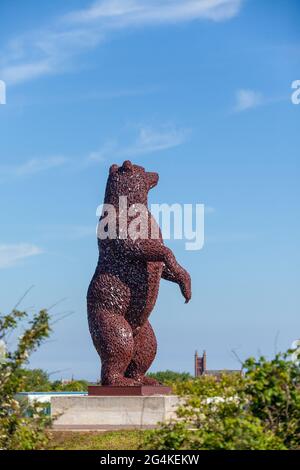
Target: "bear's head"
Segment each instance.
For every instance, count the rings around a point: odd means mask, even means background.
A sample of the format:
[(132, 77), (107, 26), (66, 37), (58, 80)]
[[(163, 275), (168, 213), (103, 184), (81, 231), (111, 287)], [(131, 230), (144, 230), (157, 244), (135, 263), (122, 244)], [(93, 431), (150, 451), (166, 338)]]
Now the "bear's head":
[(127, 201), (129, 205), (136, 203), (147, 204), (147, 198), (149, 190), (156, 186), (158, 182), (159, 176), (157, 173), (151, 172), (146, 172), (144, 168), (140, 166), (132, 164), (130, 161), (124, 161), (123, 165), (119, 167), (119, 166), (115, 164), (110, 167), (108, 180), (106, 185), (105, 200), (105, 204), (113, 204), (114, 206), (118, 206), (120, 196), (127, 196)]

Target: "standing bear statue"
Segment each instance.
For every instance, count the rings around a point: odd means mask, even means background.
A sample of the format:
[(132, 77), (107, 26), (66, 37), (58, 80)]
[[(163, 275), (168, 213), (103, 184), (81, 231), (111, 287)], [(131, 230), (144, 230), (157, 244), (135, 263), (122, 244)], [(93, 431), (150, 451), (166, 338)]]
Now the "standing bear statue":
[[(180, 266), (171, 250), (164, 245), (160, 230), (148, 209), (148, 191), (157, 185), (159, 177), (157, 173), (148, 172), (142, 167), (125, 160), (122, 166), (112, 165), (109, 172), (102, 215), (98, 224), (105, 227), (104, 234), (98, 235), (99, 257), (97, 267), (88, 289), (87, 302), (89, 328), (94, 345), (101, 359), (101, 385), (123, 386), (146, 385), (158, 385), (157, 381), (145, 375), (156, 355), (157, 345), (155, 334), (148, 320), (156, 302), (161, 278), (178, 284), (187, 304), (191, 297), (191, 282), (189, 274)], [(146, 236), (132, 236), (129, 229), (142, 207), (146, 221)], [(120, 208), (120, 200), (128, 205)], [(153, 233), (159, 234), (153, 238)]]

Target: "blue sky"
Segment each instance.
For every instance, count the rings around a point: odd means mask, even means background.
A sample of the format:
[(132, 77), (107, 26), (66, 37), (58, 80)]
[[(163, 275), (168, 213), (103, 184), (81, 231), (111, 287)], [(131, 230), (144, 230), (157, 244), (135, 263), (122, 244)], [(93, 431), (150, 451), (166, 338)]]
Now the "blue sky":
[(130, 154), (134, 162), (160, 174), (160, 183), (150, 195), (151, 203), (203, 203), (210, 208), (205, 218), (205, 247), (199, 252), (186, 251), (184, 241), (168, 241), (179, 261), (192, 273), (193, 300), (186, 306), (176, 285), (162, 281), (159, 298), (151, 319), (158, 338), (159, 352), (151, 370), (171, 369), (193, 371), (193, 351), (207, 349), (209, 368), (239, 367), (233, 348), (242, 359), (260, 352), (269, 355), (286, 348), (299, 336), (300, 277), (299, 242), (299, 133), (300, 107), (291, 103), (291, 83), (300, 78), (300, 10), (298, 0), (121, 0), (96, 2), (72, 0), (46, 2), (1, 0), (0, 79), (7, 83), (7, 105), (0, 105), (0, 189), (1, 193), (0, 280), (1, 290), (0, 311), (7, 312), (30, 286), (35, 285), (21, 304), (30, 310), (49, 306), (64, 298), (53, 310), (56, 319), (68, 312), (74, 313), (55, 324), (52, 338), (31, 358), (31, 366), (59, 372), (53, 378), (74, 376), (94, 379), (99, 376), (99, 360), (90, 340), (86, 317), (85, 294), (97, 260), (97, 248), (95, 236), (96, 208), (102, 201), (109, 165), (124, 161), (123, 154)]

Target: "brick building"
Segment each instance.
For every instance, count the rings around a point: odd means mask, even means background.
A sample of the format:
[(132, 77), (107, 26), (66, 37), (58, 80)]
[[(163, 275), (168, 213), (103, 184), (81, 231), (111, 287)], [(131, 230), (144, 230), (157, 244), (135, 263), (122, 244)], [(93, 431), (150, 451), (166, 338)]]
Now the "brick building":
[(219, 376), (222, 374), (241, 374), (241, 370), (236, 369), (236, 370), (229, 369), (213, 370), (207, 369), (207, 358), (206, 351), (204, 351), (202, 356), (199, 356), (197, 351), (195, 351), (194, 360), (194, 373), (195, 377), (206, 376)]

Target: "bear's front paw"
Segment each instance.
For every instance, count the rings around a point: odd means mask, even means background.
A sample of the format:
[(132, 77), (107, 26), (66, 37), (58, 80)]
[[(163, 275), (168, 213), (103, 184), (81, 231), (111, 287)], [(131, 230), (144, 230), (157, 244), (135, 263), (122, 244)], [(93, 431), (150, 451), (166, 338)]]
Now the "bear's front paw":
[(191, 297), (191, 279), (189, 273), (183, 269), (180, 275), (179, 284), (182, 294), (183, 295), (185, 299), (185, 303), (187, 303), (190, 301)]

